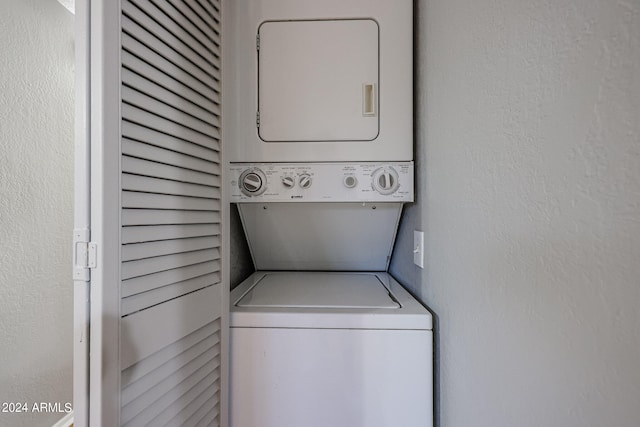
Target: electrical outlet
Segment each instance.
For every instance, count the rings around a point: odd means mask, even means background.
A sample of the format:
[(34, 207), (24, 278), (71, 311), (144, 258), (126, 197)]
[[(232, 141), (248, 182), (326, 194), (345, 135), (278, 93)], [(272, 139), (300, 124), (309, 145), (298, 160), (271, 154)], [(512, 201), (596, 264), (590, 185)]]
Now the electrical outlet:
[(413, 258), (414, 263), (421, 268), (424, 268), (424, 232), (415, 230), (414, 233)]

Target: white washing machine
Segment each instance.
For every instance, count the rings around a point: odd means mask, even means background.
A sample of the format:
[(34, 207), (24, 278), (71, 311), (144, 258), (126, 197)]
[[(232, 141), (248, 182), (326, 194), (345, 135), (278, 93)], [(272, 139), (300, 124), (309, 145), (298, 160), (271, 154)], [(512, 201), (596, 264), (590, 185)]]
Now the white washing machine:
[(413, 199), (413, 170), (411, 162), (381, 163), (271, 163), (233, 164), (229, 170), (231, 200), (237, 203), (251, 253), (257, 271), (232, 291), (230, 311), (231, 372), (230, 417), (231, 427), (324, 427), (328, 426), (405, 427), (432, 426), (432, 318), (429, 312), (386, 273), (403, 203)]
[(231, 299), (231, 412), (231, 427), (427, 427), (432, 425), (432, 319), (429, 313), (394, 280), (387, 273), (293, 272), (256, 272), (232, 291)]

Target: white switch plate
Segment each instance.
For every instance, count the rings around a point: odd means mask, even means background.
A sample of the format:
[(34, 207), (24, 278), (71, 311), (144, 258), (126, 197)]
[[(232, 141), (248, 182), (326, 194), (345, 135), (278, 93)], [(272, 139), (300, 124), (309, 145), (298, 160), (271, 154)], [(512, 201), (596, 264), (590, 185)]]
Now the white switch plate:
[(421, 268), (424, 268), (424, 232), (415, 230), (414, 232), (413, 259), (414, 263)]

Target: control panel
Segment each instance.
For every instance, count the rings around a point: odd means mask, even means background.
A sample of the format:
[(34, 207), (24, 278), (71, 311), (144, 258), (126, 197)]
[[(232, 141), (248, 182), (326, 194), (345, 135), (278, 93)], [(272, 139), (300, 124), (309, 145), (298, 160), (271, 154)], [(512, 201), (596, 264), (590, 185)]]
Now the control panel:
[(367, 202), (412, 202), (414, 198), (414, 162), (372, 162), (370, 163), (231, 163), (229, 173), (231, 202), (352, 202), (356, 201)]

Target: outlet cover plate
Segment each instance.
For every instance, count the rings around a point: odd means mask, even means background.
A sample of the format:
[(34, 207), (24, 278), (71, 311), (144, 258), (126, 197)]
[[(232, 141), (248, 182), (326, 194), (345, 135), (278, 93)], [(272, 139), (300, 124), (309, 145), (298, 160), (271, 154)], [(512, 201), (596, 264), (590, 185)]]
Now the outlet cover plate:
[(421, 268), (424, 268), (424, 232), (415, 230), (414, 232), (413, 257), (414, 264), (415, 264)]

